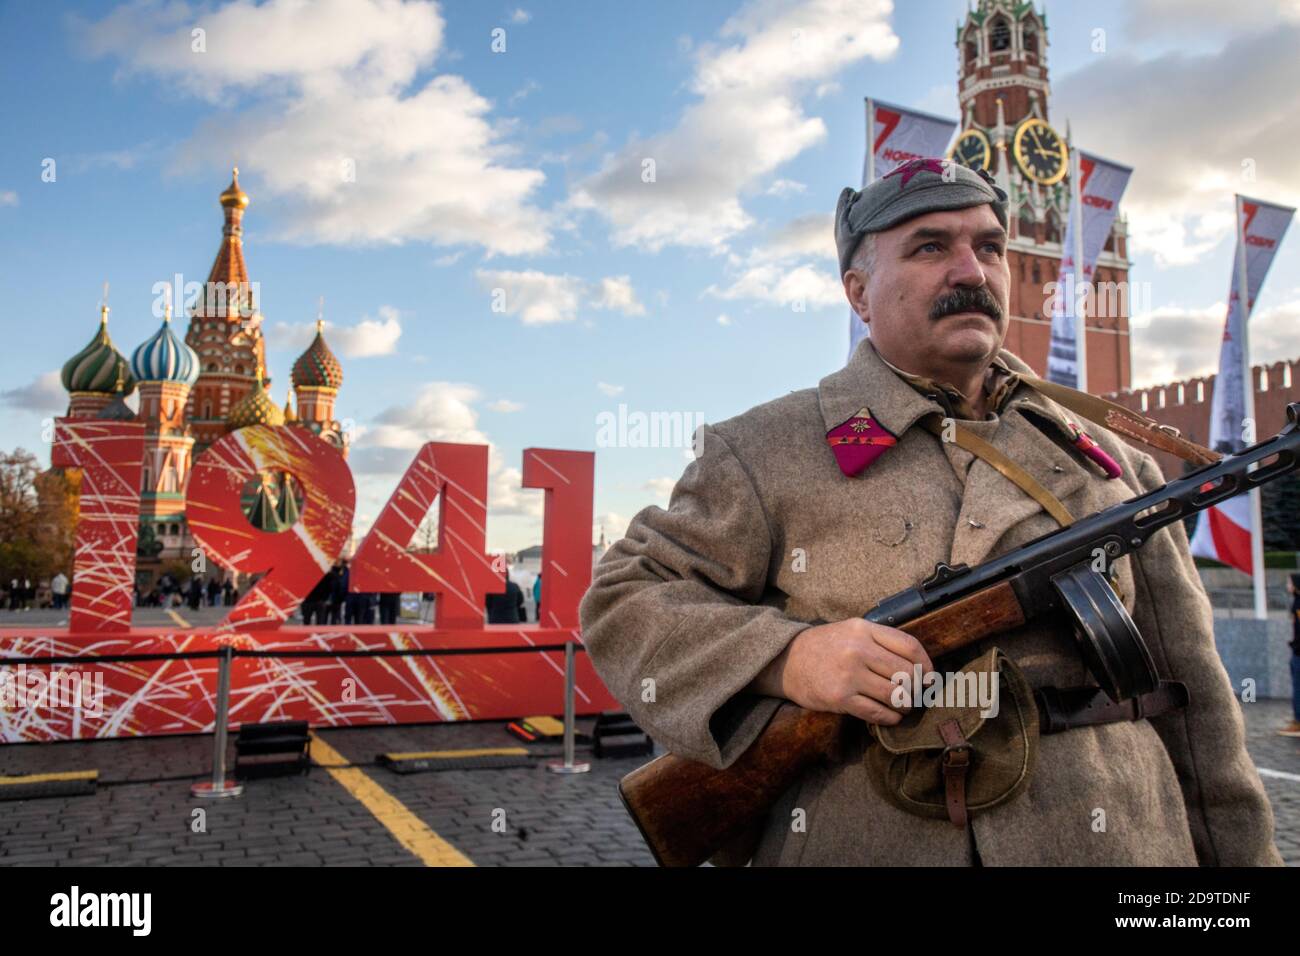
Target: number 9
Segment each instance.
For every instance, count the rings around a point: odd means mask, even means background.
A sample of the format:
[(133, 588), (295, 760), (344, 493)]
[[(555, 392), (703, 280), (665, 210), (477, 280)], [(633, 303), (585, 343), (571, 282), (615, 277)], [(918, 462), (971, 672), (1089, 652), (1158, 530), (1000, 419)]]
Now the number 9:
[[(255, 425), (242, 428), (219, 439), (197, 458), (190, 475), (185, 514), (195, 538), (211, 560), (230, 569), (252, 573), (267, 572), (244, 596), (221, 623), (222, 629), (278, 627), (289, 617), (341, 553), (350, 535), (355, 506), (355, 485), (344, 458), (336, 448), (300, 427)], [(253, 527), (245, 515), (240, 499), (246, 482), (266, 471), (291, 473), (305, 494), (301, 516), (292, 528), (283, 532), (267, 532)]]

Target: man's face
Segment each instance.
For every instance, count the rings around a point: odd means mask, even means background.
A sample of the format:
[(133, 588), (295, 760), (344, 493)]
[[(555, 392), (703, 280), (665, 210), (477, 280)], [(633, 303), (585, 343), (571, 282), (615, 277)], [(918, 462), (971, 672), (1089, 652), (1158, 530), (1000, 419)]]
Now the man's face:
[(1009, 325), (1009, 270), (1006, 255), (1006, 233), (988, 204), (959, 210), (928, 213), (875, 235), (874, 266), (866, 277), (854, 268), (842, 278), (851, 305), (868, 324), (873, 345), (889, 362), (913, 374), (950, 376), (954, 370), (987, 366), (1002, 345)]

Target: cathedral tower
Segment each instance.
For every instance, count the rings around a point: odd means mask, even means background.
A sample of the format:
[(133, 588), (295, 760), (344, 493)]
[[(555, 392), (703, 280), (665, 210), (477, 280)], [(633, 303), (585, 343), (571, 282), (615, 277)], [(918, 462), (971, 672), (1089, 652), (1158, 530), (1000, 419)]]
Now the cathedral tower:
[(219, 196), (224, 216), (222, 243), (201, 296), (191, 310), (186, 342), (199, 356), (200, 372), (190, 397), (187, 415), (195, 435), (197, 454), (228, 431), (226, 419), (231, 409), (258, 387), (257, 374), (265, 368), (265, 351), (255, 286), (249, 280), (242, 247), (242, 218), (250, 200), (240, 187), (236, 167), (230, 185)]

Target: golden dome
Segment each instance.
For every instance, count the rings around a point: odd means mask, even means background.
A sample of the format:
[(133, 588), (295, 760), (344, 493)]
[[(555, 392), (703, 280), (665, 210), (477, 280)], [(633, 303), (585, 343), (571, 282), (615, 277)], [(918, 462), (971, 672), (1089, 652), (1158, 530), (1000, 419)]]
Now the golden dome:
[(232, 431), (252, 425), (262, 424), (276, 426), (284, 424), (285, 415), (267, 393), (263, 380), (262, 371), (259, 367), (254, 388), (243, 398), (232, 407), (227, 417), (227, 430)]
[(292, 388), (286, 388), (286, 401), (283, 410), (284, 423), (288, 424), (297, 422), (297, 418), (293, 410), (291, 402), (292, 398)]
[(223, 207), (230, 206), (237, 206), (242, 209), (247, 207), (249, 200), (248, 195), (243, 192), (238, 183), (238, 168), (234, 167), (232, 171), (232, 182), (220, 196), (220, 202)]

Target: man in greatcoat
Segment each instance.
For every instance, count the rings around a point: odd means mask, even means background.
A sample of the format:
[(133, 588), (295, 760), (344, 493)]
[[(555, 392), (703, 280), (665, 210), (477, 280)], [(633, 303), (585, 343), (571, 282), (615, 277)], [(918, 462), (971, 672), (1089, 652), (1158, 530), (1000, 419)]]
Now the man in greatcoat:
[[(695, 453), (664, 508), (646, 507), (601, 561), (580, 609), (583, 636), (598, 674), (642, 727), (671, 753), (722, 769), (738, 759), (784, 701), (889, 727), (904, 717), (892, 677), (936, 665), (910, 634), (862, 619), (881, 599), (928, 578), (938, 563), (977, 565), (1060, 527), (1062, 511), (1078, 519), (1165, 483), (1152, 456), (1033, 388), (1031, 368), (1002, 346), (1010, 322), (1006, 195), (985, 175), (938, 160), (918, 160), (858, 191), (844, 189), (835, 221), (840, 270), (848, 302), (871, 330), (844, 367), (819, 382), (702, 429)], [(908, 813), (881, 797), (862, 757), (872, 738), (862, 733), (840, 762), (811, 769), (777, 803), (746, 845), (729, 848), (729, 861), (769, 865), (1279, 865), (1270, 806), (1245, 746), (1241, 707), (1214, 647), (1211, 606), (1196, 571), (1182, 524), (1175, 521), (1109, 569), (1116, 591), (1140, 631), (1162, 679), (1186, 686), (1185, 702), (1040, 736), (1033, 779), (1014, 798), (971, 816), (965, 827)], [(1039, 619), (975, 643), (963, 660), (994, 646), (1004, 650), (1036, 689), (1096, 687), (1066, 623)], [(936, 416), (964, 427), (1028, 473), (1020, 488), (988, 461), (924, 426)]]

